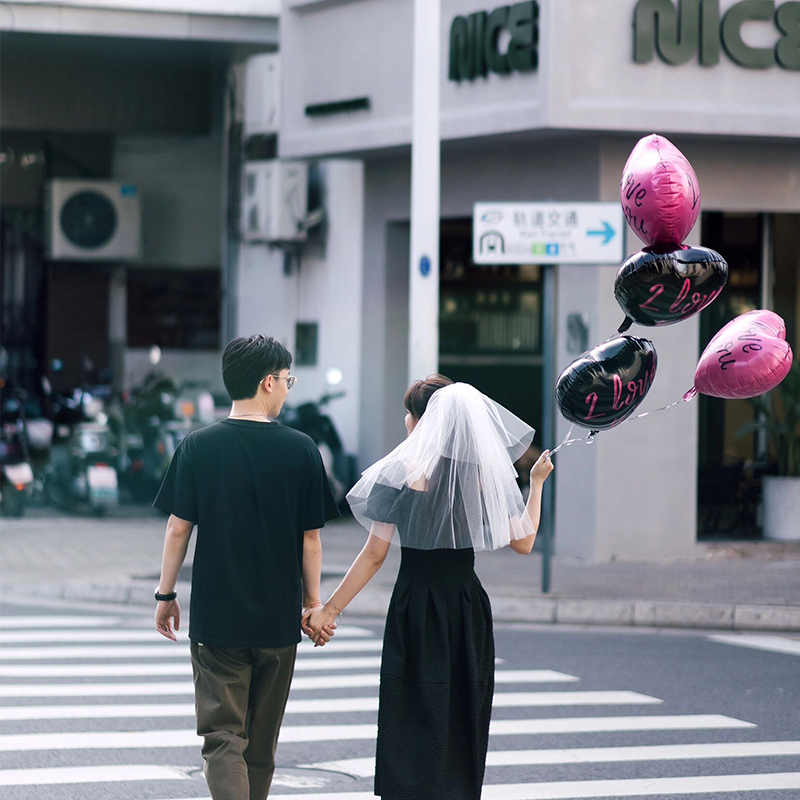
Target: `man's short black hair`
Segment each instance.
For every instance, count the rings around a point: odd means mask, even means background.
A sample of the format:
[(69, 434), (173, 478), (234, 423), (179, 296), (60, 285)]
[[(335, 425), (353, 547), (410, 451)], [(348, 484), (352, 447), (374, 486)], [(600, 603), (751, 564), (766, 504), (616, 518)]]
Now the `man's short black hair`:
[(224, 352), (222, 360), (222, 372), (224, 384), (232, 400), (250, 399), (255, 396), (260, 382), (269, 374), (278, 374), (281, 370), (291, 368), (292, 357), (289, 351), (273, 337), (255, 334), (249, 337), (238, 337), (229, 342)]

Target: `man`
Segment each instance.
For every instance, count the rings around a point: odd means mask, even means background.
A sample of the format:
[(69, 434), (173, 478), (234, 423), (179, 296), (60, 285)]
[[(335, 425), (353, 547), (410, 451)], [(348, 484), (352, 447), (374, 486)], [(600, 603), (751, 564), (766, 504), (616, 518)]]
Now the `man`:
[(274, 421), (297, 378), (288, 374), (292, 355), (272, 337), (258, 335), (231, 340), (222, 358), (223, 380), (233, 403), (229, 417), (188, 435), (177, 448), (154, 505), (169, 514), (155, 617), (157, 631), (174, 642), (180, 625), (180, 608), (174, 589), (194, 525), (198, 526), (193, 572), (189, 637), (195, 686), (197, 733), (203, 736), (204, 770), (213, 800), (266, 800), (275, 768), (274, 754), (293, 672), (301, 622), (320, 601), (321, 545), (319, 528), (339, 514), (317, 447), (309, 437)]

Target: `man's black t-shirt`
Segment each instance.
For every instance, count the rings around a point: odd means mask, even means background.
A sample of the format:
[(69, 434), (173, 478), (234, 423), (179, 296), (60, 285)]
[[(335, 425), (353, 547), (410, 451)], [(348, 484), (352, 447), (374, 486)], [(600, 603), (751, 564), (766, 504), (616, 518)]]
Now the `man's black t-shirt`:
[(189, 434), (177, 448), (154, 505), (161, 510), (197, 524), (197, 540), (193, 567), (189, 638), (197, 642), (242, 647), (284, 647), (299, 643), (302, 598), (303, 531), (320, 528), (339, 514), (318, 449), (309, 436), (274, 422), (226, 419)]

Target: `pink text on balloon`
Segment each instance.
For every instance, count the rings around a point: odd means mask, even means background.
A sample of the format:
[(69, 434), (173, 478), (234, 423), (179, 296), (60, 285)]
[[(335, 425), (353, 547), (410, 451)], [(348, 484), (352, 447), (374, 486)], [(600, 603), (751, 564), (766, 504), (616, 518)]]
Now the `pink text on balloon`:
[(637, 380), (628, 382), (627, 387), (627, 394), (623, 399), (623, 383), (621, 379), (618, 375), (613, 375), (613, 385), (614, 397), (612, 406), (614, 410), (618, 410), (625, 406), (629, 406), (635, 401), (637, 397), (643, 398), (647, 391), (655, 376), (655, 367), (645, 373), (644, 377)]

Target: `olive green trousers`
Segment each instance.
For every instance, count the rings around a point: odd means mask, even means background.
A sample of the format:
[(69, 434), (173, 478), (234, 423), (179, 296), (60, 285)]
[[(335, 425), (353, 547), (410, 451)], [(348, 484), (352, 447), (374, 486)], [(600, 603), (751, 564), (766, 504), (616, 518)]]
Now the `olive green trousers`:
[(294, 669), (297, 645), (278, 649), (220, 647), (191, 641), (191, 656), (194, 678), (197, 733), (205, 738), (203, 746), (204, 771), (213, 800), (266, 800), (275, 770), (275, 752)]

